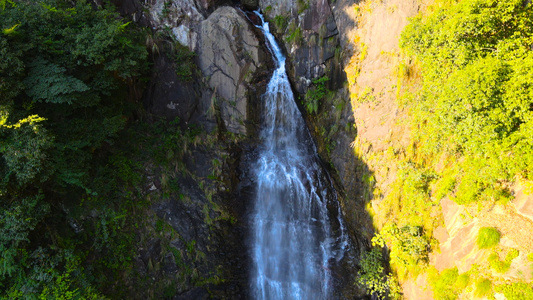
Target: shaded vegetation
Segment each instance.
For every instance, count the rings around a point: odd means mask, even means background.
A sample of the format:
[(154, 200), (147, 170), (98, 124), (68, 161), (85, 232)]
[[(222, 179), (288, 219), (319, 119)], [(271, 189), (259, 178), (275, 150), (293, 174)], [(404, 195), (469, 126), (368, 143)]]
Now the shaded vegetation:
[(322, 76), (324, 77), (317, 78), (312, 81), (312, 86), (308, 90), (305, 95), (304, 100), (304, 105), (306, 109), (309, 114), (317, 114), (319, 108), (320, 102), (328, 93), (328, 89), (326, 88), (326, 84), (330, 79), (326, 76)]
[[(81, 297), (94, 298), (111, 291), (111, 284), (120, 280), (121, 275), (128, 272), (132, 263), (133, 219), (127, 217), (129, 212), (145, 204), (138, 200), (141, 182), (140, 172), (141, 166), (133, 160), (128, 150), (114, 145), (137, 106), (130, 91), (147, 69), (147, 53), (142, 41), (142, 35), (133, 24), (124, 21), (112, 10), (105, 8), (94, 9), (86, 1), (70, 1), (50, 0), (33, 2), (21, 1), (2, 1), (0, 8), (0, 136), (1, 142), (0, 150), (0, 297), (17, 298), (35, 297), (68, 299)], [(121, 294), (122, 290), (117, 289), (113, 293)]]

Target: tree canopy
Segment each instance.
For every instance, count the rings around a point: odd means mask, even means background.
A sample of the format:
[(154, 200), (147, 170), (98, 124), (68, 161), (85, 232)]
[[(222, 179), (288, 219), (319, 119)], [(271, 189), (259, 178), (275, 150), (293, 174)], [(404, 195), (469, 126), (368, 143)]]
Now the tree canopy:
[(0, 231), (0, 297), (27, 297), (67, 295), (71, 297), (84, 294), (88, 297), (94, 295), (80, 265), (81, 258), (74, 245), (67, 245), (46, 219), (52, 215), (62, 215), (64, 202), (75, 202), (90, 196), (96, 197), (100, 191), (91, 178), (95, 175), (94, 160), (100, 149), (110, 146), (131, 115), (132, 100), (128, 99), (128, 89), (147, 69), (147, 52), (141, 41), (141, 35), (134, 25), (126, 22), (109, 8), (95, 7), (85, 1), (44, 0), (40, 1), (2, 0), (0, 4)]
[(458, 185), (455, 200), (460, 203), (468, 203), (484, 197), (495, 197), (504, 196), (506, 183), (513, 181), (516, 176), (533, 180), (533, 74), (531, 70), (533, 66), (533, 31), (533, 11), (531, 3), (520, 0), (503, 1), (489, 0), (463, 0), (440, 6), (426, 16), (415, 17), (402, 34), (401, 47), (422, 63), (423, 91), (418, 103), (412, 103), (412, 111), (418, 125), (418, 139), (423, 142), (422, 149), (427, 153), (434, 155), (445, 152), (459, 158), (462, 171), (458, 176)]

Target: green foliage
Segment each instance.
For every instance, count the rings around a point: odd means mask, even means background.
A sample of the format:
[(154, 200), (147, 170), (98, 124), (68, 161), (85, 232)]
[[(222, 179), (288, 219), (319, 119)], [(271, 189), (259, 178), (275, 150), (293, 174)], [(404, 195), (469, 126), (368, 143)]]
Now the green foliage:
[(54, 274), (49, 283), (50, 284), (44, 286), (43, 290), (39, 296), (39, 299), (78, 299), (82, 298), (87, 299), (99, 299), (103, 297), (97, 294), (92, 288), (84, 286), (84, 278), (79, 278), (80, 263), (80, 259), (67, 254), (66, 256), (65, 269), (62, 273)]
[(487, 249), (495, 246), (499, 244), (501, 234), (499, 232), (496, 228), (490, 227), (482, 227), (478, 232), (476, 243), (480, 249)]
[(436, 186), (434, 193), (434, 198), (435, 196), (436, 200), (440, 200), (453, 190), (456, 185), (456, 172), (453, 171), (455, 170), (449, 170), (437, 181)]
[(397, 267), (400, 278), (404, 278), (409, 274), (417, 273), (419, 266), (427, 263), (428, 259), (429, 243), (422, 233), (422, 229), (419, 227), (408, 225), (398, 229), (394, 223), (383, 228), (380, 233), (375, 236), (372, 240), (373, 245), (378, 245), (382, 247), (386, 245), (390, 248), (391, 263)]
[(278, 31), (283, 32), (287, 29), (288, 23), (288, 17), (283, 15), (279, 15), (274, 17), (274, 23)]
[(59, 65), (51, 63), (39, 57), (27, 65), (30, 70), (30, 74), (24, 81), (26, 94), (36, 102), (42, 101), (52, 103), (65, 103), (70, 104), (81, 101), (75, 98), (82, 96), (84, 92), (89, 91), (89, 87), (80, 80), (72, 76), (65, 74), (66, 68), (60, 67)]
[(499, 256), (497, 253), (493, 253), (489, 256), (488, 261), (491, 268), (492, 269), (498, 273), (504, 273), (508, 271), (510, 267), (510, 263), (508, 263), (504, 261), (499, 260)]
[(490, 295), (490, 294), (492, 291), (492, 282), (488, 279), (483, 278), (483, 279), (478, 280), (475, 285), (475, 291), (474, 293), (476, 297), (484, 297)]
[(398, 293), (399, 287), (391, 274), (386, 275), (383, 268), (384, 261), (381, 249), (374, 246), (370, 251), (364, 253), (360, 262), (361, 268), (357, 282), (361, 285), (364, 286), (368, 293), (375, 295), (381, 298), (388, 296), (392, 299), (400, 298)]
[(384, 200), (389, 208), (388, 215), (393, 216), (388, 218), (397, 221), (399, 226), (404, 226), (406, 225), (423, 227), (424, 230), (428, 232), (433, 228), (435, 220), (431, 215), (432, 209), (439, 204), (430, 197), (430, 185), (437, 177), (435, 173), (429, 168), (423, 168), (409, 160), (405, 162), (401, 163), (398, 171), (396, 180), (392, 185), (392, 191), (388, 194)]
[(301, 27), (297, 26), (295, 23), (291, 23), (291, 26), (289, 26), (289, 34), (290, 35), (286, 36), (285, 41), (290, 44), (294, 44), (299, 45), (303, 42), (303, 33)]
[(421, 150), (428, 155), (439, 156), (442, 152), (465, 158), (457, 160), (459, 169), (466, 171), (455, 176), (456, 189), (449, 188), (454, 180), (449, 178), (447, 188), (439, 190), (439, 197), (447, 191), (455, 194), (454, 200), (461, 205), (485, 200), (508, 201), (510, 195), (505, 183), (514, 180), (516, 174), (528, 179), (533, 173), (533, 137), (530, 133), (533, 126), (532, 96), (533, 92), (533, 77), (530, 71), (533, 66), (533, 53), (529, 50), (533, 40), (533, 34), (529, 29), (533, 24), (533, 5), (520, 0), (505, 1), (485, 0), (465, 0), (438, 7), (430, 15), (414, 17), (402, 34), (400, 45), (405, 51), (421, 62), (423, 75), (423, 88), (419, 99), (410, 103), (413, 124), (419, 125), (414, 138), (423, 142)]
[(83, 271), (84, 269), (80, 264), (80, 257), (67, 250), (52, 251), (39, 248), (30, 254), (24, 253), (24, 263), (28, 263), (26, 272), (18, 274), (18, 280), (7, 286), (2, 295), (6, 295), (10, 299), (28, 298), (51, 299), (103, 299), (104, 297), (93, 289), (90, 285)]
[(297, 0), (298, 14), (302, 14), (305, 10), (309, 8), (309, 1), (307, 0)]
[[(10, 102), (2, 102), (3, 117), (9, 122), (14, 123), (31, 115), (41, 116), (40, 123), (32, 122), (22, 128), (3, 128), (1, 135), (9, 142), (1, 150), (8, 166), (7, 172), (14, 172), (21, 183), (27, 183), (30, 178), (34, 178), (40, 170), (47, 170), (48, 175), (61, 188), (72, 185), (85, 189), (84, 181), (88, 175), (85, 171), (90, 163), (91, 152), (112, 140), (125, 124), (125, 108), (123, 90), (126, 83), (142, 73), (146, 51), (136, 33), (132, 31), (111, 11), (101, 9), (95, 10), (84, 1), (79, 1), (73, 7), (62, 1), (47, 1), (28, 5), (7, 7), (1, 12), (0, 27), (10, 27), (13, 23), (20, 24), (17, 28), (18, 36), (1, 37), (3, 61), (0, 65), (0, 69), (5, 70), (0, 77), (2, 95)], [(15, 159), (12, 153), (24, 153), (19, 158)], [(69, 126), (64, 126), (64, 119), (68, 118)], [(36, 148), (32, 154), (30, 148)]]
[(513, 260), (519, 256), (519, 251), (517, 249), (511, 248), (508, 252), (506, 256), (505, 261), (511, 262)]
[(519, 256), (519, 251), (515, 249), (511, 248), (508, 252), (504, 260), (502, 262), (499, 258), (498, 252), (494, 252), (489, 256), (488, 261), (492, 269), (498, 273), (505, 273), (509, 270), (512, 260)]
[(3, 156), (8, 170), (8, 174), (14, 174), (20, 184), (25, 184), (29, 182), (42, 172), (47, 158), (46, 151), (52, 147), (53, 138), (48, 134), (46, 129), (39, 123), (46, 120), (35, 115), (20, 120), (15, 125), (6, 125), (5, 120), (0, 122), (0, 137), (5, 138), (5, 143), (0, 148), (0, 152)]
[(1, 230), (0, 233), (0, 282), (9, 278), (19, 276), (23, 273), (23, 268), (27, 253), (23, 249), (30, 243), (30, 233), (44, 217), (48, 212), (50, 208), (46, 203), (42, 203), (43, 197), (42, 193), (35, 196), (21, 198), (16, 202), (9, 205), (6, 203), (1, 202), (0, 225)]
[(383, 259), (380, 248), (374, 248), (370, 251), (364, 253), (360, 261), (361, 265), (360, 275), (358, 279), (358, 283), (364, 286), (370, 294), (376, 294), (380, 297), (383, 297), (386, 293), (387, 289), (384, 271), (383, 265)]
[(309, 114), (317, 114), (318, 110), (321, 100), (327, 95), (328, 91), (326, 84), (329, 80), (328, 76), (323, 76), (312, 81), (313, 85), (308, 90), (305, 95), (304, 105), (306, 109)]
[(176, 73), (179, 79), (185, 81), (191, 81), (193, 73), (195, 66), (194, 61), (195, 53), (189, 50), (189, 48), (180, 44), (176, 42), (176, 46), (175, 65)]
[(172, 2), (170, 1), (165, 1), (163, 5), (162, 14), (163, 17), (166, 18), (169, 16), (170, 12), (170, 8), (172, 4)]
[(494, 288), (496, 292), (503, 293), (506, 299), (521, 300), (526, 300), (533, 299), (533, 283), (517, 282), (513, 282), (505, 284), (501, 285), (498, 285)]
[(432, 287), (435, 299), (444, 300), (453, 300), (458, 298), (464, 288), (468, 285), (469, 279), (468, 275), (465, 276), (459, 275), (457, 267), (450, 269), (446, 269), (439, 273), (434, 273), (430, 274), (430, 283)]
[[(118, 280), (117, 274), (124, 271), (130, 263), (133, 239), (130, 231), (131, 221), (125, 219), (126, 212), (135, 205), (124, 199), (131, 199), (139, 183), (131, 173), (138, 172), (137, 165), (127, 170), (128, 164), (113, 165), (109, 151), (124, 127), (136, 105), (128, 97), (128, 90), (147, 69), (146, 53), (140, 33), (129, 22), (125, 23), (112, 9), (95, 8), (85, 0), (73, 1), (52, 0), (34, 1), (18, 1), (2, 0), (0, 6), (0, 166), (0, 298), (27, 298), (56, 299), (103, 298), (93, 289)], [(88, 261), (94, 263), (89, 271), (84, 268)]]

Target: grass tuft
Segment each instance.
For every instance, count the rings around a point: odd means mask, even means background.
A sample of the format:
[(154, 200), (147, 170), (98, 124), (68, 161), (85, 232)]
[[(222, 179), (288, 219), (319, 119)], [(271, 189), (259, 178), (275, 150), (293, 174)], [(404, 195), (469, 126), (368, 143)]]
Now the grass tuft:
[(491, 248), (495, 246), (499, 243), (501, 235), (497, 229), (492, 227), (484, 227), (479, 230), (476, 242), (479, 248), (482, 249), (486, 249)]

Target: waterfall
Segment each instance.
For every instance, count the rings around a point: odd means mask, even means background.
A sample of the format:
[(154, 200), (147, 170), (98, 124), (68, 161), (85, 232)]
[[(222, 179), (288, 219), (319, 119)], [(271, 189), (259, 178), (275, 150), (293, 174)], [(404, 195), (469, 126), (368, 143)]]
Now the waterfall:
[(347, 243), (347, 239), (335, 193), (327, 173), (323, 171), (316, 150), (294, 98), (285, 68), (285, 58), (262, 15), (256, 12), (262, 21), (261, 29), (267, 40), (267, 45), (274, 58), (276, 68), (262, 98), (264, 115), (261, 133), (262, 142), (255, 168), (256, 193), (251, 214), (251, 288), (251, 299), (336, 299), (334, 288), (331, 267), (343, 257)]

